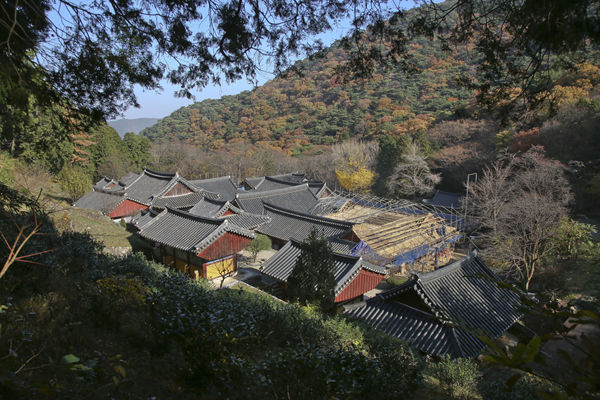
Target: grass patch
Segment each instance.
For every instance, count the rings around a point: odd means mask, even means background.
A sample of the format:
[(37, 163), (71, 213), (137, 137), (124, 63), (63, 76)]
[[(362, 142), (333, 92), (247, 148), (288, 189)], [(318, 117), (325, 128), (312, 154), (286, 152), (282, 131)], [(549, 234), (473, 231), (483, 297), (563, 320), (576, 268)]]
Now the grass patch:
[(77, 232), (88, 233), (98, 240), (106, 247), (130, 247), (133, 239), (133, 234), (97, 211), (85, 209), (71, 208), (69, 209), (51, 214), (52, 219), (56, 227), (61, 231), (71, 230)]
[(390, 277), (386, 278), (386, 282), (394, 286), (399, 286), (403, 284), (408, 281), (408, 278), (401, 276), (391, 275)]

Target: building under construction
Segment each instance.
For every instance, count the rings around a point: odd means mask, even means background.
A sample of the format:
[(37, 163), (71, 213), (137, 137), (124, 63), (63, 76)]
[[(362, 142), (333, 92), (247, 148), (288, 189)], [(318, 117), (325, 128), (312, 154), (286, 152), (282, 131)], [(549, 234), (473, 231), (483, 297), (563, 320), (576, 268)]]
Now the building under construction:
[(353, 223), (353, 241), (357, 243), (351, 250), (351, 255), (360, 256), (374, 264), (396, 267), (397, 272), (408, 270), (422, 272), (433, 269), (450, 261), (455, 242), (462, 237), (463, 220), (455, 210), (402, 200), (383, 199), (374, 196), (343, 192), (335, 192), (330, 196), (320, 200), (311, 212), (331, 219)]

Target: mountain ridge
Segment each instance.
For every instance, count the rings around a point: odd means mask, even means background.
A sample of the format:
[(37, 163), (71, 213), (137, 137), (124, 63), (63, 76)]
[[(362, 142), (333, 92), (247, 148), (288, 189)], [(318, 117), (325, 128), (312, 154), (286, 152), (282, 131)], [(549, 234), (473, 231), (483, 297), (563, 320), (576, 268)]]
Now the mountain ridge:
[(116, 130), (121, 138), (128, 132), (132, 132), (138, 135), (142, 130), (155, 124), (159, 121), (159, 118), (136, 118), (130, 119), (124, 118), (122, 119), (112, 120), (107, 122), (110, 126)]
[(458, 84), (457, 77), (472, 72), (477, 61), (464, 49), (450, 53), (442, 49), (441, 43), (423, 38), (416, 38), (408, 45), (410, 60), (421, 72), (408, 74), (399, 68), (386, 71), (378, 71), (369, 79), (354, 80), (342, 85), (336, 77), (336, 68), (348, 58), (346, 51), (337, 43), (326, 49), (322, 57), (302, 60), (295, 65), (303, 74), (291, 74), (286, 78), (279, 76), (255, 89), (216, 100), (208, 99), (179, 109), (140, 132), (154, 142), (177, 139), (196, 145), (205, 150), (217, 150), (229, 144), (242, 141), (254, 144), (262, 144), (290, 151), (307, 146), (337, 143), (350, 137), (371, 138), (386, 134), (412, 134), (426, 130), (433, 121), (452, 117), (456, 110), (467, 106), (474, 94)]

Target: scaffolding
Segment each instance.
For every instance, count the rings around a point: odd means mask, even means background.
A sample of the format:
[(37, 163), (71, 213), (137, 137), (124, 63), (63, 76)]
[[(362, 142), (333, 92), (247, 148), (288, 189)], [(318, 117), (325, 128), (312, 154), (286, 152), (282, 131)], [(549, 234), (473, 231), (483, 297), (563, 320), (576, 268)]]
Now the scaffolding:
[(465, 221), (459, 211), (454, 209), (413, 202), (401, 199), (386, 199), (371, 195), (335, 191), (329, 196), (319, 200), (312, 213), (325, 217), (354, 223), (353, 233), (360, 242), (352, 249), (352, 254), (361, 256), (370, 261), (382, 265), (414, 265), (418, 260), (422, 265), (426, 257), (434, 267), (449, 256), (451, 245), (463, 236), (461, 230)]
[[(345, 191), (335, 190), (327, 197), (320, 199), (312, 211), (313, 214), (321, 216), (330, 216), (335, 219), (342, 219), (349, 222), (361, 223), (366, 219), (388, 213), (395, 214), (399, 213), (413, 215), (431, 214), (436, 217), (442, 218), (448, 226), (452, 227), (461, 232), (464, 226), (464, 217), (458, 209), (436, 206), (424, 203), (419, 203), (403, 199), (389, 199), (367, 194), (358, 194)], [(332, 216), (337, 214), (339, 217)]]

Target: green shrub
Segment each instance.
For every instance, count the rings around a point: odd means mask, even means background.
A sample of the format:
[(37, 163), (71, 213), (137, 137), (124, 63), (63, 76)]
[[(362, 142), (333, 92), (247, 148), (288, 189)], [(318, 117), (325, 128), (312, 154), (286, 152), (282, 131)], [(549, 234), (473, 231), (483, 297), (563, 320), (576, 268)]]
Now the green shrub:
[(473, 360), (464, 358), (451, 359), (446, 358), (438, 362), (431, 364), (429, 368), (429, 374), (438, 380), (440, 389), (444, 393), (454, 399), (466, 399), (474, 396), (477, 391), (477, 385), (481, 375), (478, 366)]
[[(507, 399), (516, 400), (539, 400), (547, 398), (566, 398), (558, 386), (540, 378), (529, 375), (522, 375), (516, 382), (509, 392), (507, 382), (513, 374), (512, 370), (507, 372), (501, 376), (497, 376), (493, 379), (489, 379), (481, 380), (479, 384), (479, 392), (484, 400), (503, 400)], [(545, 396), (543, 393), (553, 393), (554, 395)]]
[(58, 175), (59, 181), (62, 187), (74, 202), (85, 194), (89, 190), (92, 185), (91, 178), (83, 168), (73, 166), (69, 166), (62, 169)]
[(256, 262), (256, 257), (259, 252), (263, 250), (270, 250), (272, 246), (271, 239), (267, 236), (262, 234), (256, 233), (255, 237), (250, 243), (247, 248), (251, 253), (253, 257), (253, 261)]
[(567, 217), (563, 217), (560, 221), (558, 227), (557, 232), (552, 242), (554, 248), (553, 255), (564, 258), (574, 257), (580, 252), (582, 244), (592, 241), (592, 236), (595, 231), (595, 227), (590, 224), (581, 223), (573, 220)]

